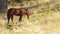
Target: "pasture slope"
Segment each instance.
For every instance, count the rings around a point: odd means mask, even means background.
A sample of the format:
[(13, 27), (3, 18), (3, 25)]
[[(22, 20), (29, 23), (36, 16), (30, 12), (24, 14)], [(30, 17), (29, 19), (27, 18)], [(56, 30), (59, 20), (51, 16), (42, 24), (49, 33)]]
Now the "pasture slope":
[[(28, 6), (29, 7), (31, 6), (29, 4), (31, 4), (33, 6), (37, 8), (32, 8), (28, 10), (32, 13), (31, 16), (29, 20), (27, 18), (26, 16), (23, 16), (22, 22), (18, 22), (18, 19), (19, 17), (18, 16), (14, 16), (14, 24), (10, 21), (10, 26), (7, 26), (7, 16), (6, 16), (6, 13), (0, 13), (0, 34), (60, 34), (60, 0), (52, 0), (50, 1), (50, 0), (47, 1), (47, 0), (46, 0), (46, 3), (45, 0), (38, 0), (38, 3), (39, 5), (37, 5), (37, 3), (35, 3), (35, 1), (33, 1), (31, 2), (30, 0), (30, 3), (29, 2), (27, 6), (25, 6), (26, 3), (25, 2), (23, 7), (27, 7)], [(9, 7), (8, 9), (12, 7)], [(35, 4), (36, 6), (34, 6)], [(14, 7), (16, 7), (15, 5)], [(9, 6), (11, 6), (9, 5)], [(40, 2), (41, 1), (41, 2)], [(43, 1), (44, 1), (44, 2)], [(33, 2), (33, 3), (32, 2)], [(32, 3), (32, 4), (31, 3)], [(17, 4), (16, 5), (17, 5)], [(13, 7), (13, 6), (12, 6)], [(18, 6), (19, 7), (19, 6)]]
[(0, 34), (60, 34), (60, 12), (43, 12), (41, 13), (35, 13), (31, 15), (30, 20), (28, 20), (26, 16), (23, 16), (22, 22), (18, 22), (18, 18), (20, 18), (18, 16), (14, 16), (14, 25), (10, 20), (10, 26), (7, 26), (7, 21), (6, 14), (0, 14)]

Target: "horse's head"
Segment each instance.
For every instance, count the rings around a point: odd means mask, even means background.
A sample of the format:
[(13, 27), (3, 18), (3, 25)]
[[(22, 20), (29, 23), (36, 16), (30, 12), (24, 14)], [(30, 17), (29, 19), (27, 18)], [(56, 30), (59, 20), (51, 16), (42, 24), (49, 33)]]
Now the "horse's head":
[(30, 16), (31, 14), (29, 11), (28, 15)]
[(28, 11), (27, 13), (28, 19), (31, 17), (31, 13)]
[(29, 20), (31, 14), (28, 9), (24, 8), (21, 8), (22, 14), (26, 15), (24, 14), (26, 14)]

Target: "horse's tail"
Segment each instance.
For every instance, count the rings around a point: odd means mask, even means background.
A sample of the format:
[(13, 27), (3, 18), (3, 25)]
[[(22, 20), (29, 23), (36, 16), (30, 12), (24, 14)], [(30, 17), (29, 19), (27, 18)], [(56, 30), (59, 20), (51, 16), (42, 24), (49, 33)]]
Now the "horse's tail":
[(12, 9), (10, 8), (7, 12), (7, 18), (9, 18), (11, 14)]

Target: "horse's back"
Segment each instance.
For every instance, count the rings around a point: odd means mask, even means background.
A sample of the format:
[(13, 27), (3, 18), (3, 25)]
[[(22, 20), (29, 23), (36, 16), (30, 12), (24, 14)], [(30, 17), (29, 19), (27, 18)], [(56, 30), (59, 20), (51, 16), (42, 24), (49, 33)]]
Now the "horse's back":
[(20, 15), (20, 13), (24, 15), (27, 13), (29, 13), (28, 9), (24, 8), (10, 8), (8, 11), (8, 13), (10, 13), (14, 15)]

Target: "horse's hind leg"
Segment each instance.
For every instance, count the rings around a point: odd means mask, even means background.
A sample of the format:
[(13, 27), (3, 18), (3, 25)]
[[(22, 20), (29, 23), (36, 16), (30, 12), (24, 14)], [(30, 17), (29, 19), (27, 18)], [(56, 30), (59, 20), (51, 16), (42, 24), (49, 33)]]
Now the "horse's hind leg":
[(8, 21), (8, 25), (9, 24), (10, 18), (9, 14), (7, 17)]
[(13, 23), (13, 15), (11, 15), (11, 20)]
[[(13, 15), (11, 15), (11, 21), (13, 22)], [(13, 23), (13, 24), (14, 24), (15, 23)]]

